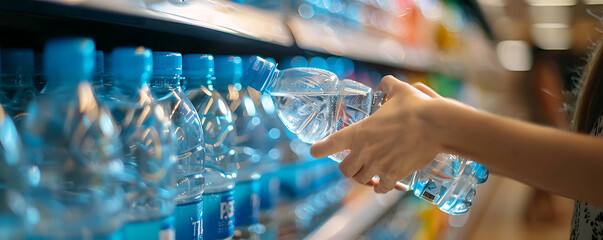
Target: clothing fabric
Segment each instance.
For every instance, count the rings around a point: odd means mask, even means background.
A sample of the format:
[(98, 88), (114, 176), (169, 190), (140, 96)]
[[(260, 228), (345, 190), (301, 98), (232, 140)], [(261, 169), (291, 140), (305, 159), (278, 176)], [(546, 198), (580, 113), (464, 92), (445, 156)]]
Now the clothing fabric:
[[(603, 240), (603, 207), (595, 206), (583, 201), (576, 201), (574, 209), (570, 239), (573, 240)], [(602, 137), (603, 127), (603, 112), (594, 126), (590, 134), (595, 136)]]

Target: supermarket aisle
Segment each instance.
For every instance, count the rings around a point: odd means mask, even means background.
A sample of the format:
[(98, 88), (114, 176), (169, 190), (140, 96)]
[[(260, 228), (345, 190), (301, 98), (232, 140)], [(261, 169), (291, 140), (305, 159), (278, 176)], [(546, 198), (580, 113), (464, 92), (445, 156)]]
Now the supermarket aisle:
[(540, 222), (530, 225), (525, 224), (525, 207), (533, 191), (531, 187), (519, 182), (498, 176), (491, 176), (498, 178), (499, 184), (480, 221), (475, 227), (470, 239), (488, 239), (492, 240), (503, 239), (525, 239), (536, 240), (541, 239), (554, 240), (558, 239), (560, 240), (569, 238), (571, 218), (573, 209), (574, 201), (569, 199), (557, 196), (553, 196), (553, 202), (557, 208), (558, 212), (558, 221)]

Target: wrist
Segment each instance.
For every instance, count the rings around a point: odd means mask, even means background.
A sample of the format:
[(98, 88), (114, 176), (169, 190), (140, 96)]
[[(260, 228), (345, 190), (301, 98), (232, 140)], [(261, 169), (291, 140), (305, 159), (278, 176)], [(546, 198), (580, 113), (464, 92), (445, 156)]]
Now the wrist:
[(440, 153), (462, 154), (463, 146), (460, 146), (463, 142), (462, 138), (463, 132), (467, 127), (463, 124), (467, 122), (463, 119), (477, 111), (470, 107), (454, 100), (441, 98), (442, 99), (432, 99), (423, 109), (422, 116), (426, 124), (427, 130), (430, 134), (437, 151)]

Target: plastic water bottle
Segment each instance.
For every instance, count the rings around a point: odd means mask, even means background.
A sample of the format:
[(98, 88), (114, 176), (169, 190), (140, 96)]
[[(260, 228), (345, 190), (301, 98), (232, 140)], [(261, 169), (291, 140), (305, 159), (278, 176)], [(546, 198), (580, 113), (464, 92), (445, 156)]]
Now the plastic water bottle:
[(259, 220), (260, 188), (261, 188), (260, 175), (257, 168), (260, 160), (263, 156), (266, 143), (266, 133), (261, 113), (261, 109), (257, 108), (256, 103), (259, 98), (259, 92), (255, 92), (255, 101), (245, 87), (241, 86), (240, 82), (243, 71), (243, 63), (241, 58), (237, 56), (217, 56), (215, 60), (215, 69), (216, 80), (213, 86), (225, 97), (230, 109), (234, 115), (236, 130), (236, 151), (238, 155), (238, 170), (235, 189), (235, 238), (241, 238), (245, 239), (254, 238), (261, 232), (263, 227), (258, 224)]
[(10, 117), (0, 105), (0, 236), (7, 239), (24, 239), (27, 226), (35, 225), (36, 215), (35, 209), (31, 213), (33, 222), (27, 222), (27, 216), (28, 206), (21, 192), (27, 180), (24, 175), (19, 172), (32, 173), (32, 176), (38, 173), (37, 168), (26, 168), (21, 155), (22, 148), (21, 141), (16, 128)]
[(166, 115), (172, 122), (173, 130), (170, 134), (176, 136), (178, 148), (177, 153), (176, 175), (178, 180), (176, 186), (176, 209), (174, 210), (176, 239), (203, 239), (203, 196), (205, 179), (203, 175), (204, 169), (204, 141), (202, 127), (198, 113), (183, 91), (180, 84), (182, 69), (182, 54), (174, 52), (153, 52), (154, 69), (150, 84), (153, 97), (164, 110)]
[(89, 38), (64, 38), (51, 40), (44, 46), (44, 64), (48, 82), (41, 95), (28, 109), (29, 116), (25, 121), (22, 135), (27, 156), (39, 169), (37, 184), (33, 184), (26, 190), (39, 214), (39, 221), (29, 238), (34, 239), (116, 239), (120, 236), (116, 232), (121, 228), (123, 221), (123, 212), (124, 194), (120, 179), (124, 172), (122, 146), (115, 123), (108, 109), (96, 97), (90, 84), (95, 64), (95, 43)]
[[(336, 75), (328, 71), (312, 68), (295, 68), (282, 71), (276, 69), (276, 65), (260, 58), (255, 58), (247, 72), (244, 81), (250, 86), (263, 92), (270, 93), (274, 99), (281, 119), (287, 128), (296, 134), (304, 142), (313, 143), (326, 137), (331, 133), (364, 119), (377, 110), (384, 96), (383, 92), (373, 92), (368, 86), (349, 80), (339, 81)], [(437, 206), (443, 211), (450, 214), (461, 214), (467, 212), (471, 204), (477, 184), (485, 182), (489, 172), (484, 166), (458, 156), (446, 154), (438, 154), (429, 165), (398, 182), (418, 196)], [(329, 157), (336, 161), (340, 161), (348, 154), (346, 150)]]
[(214, 75), (214, 56), (205, 54), (186, 54), (183, 60), (183, 85), (186, 94), (197, 110), (202, 123), (206, 144), (205, 176), (206, 182), (204, 194), (204, 218), (203, 225), (205, 239), (224, 239), (232, 237), (234, 233), (234, 204), (236, 204), (234, 197), (235, 179), (237, 175), (237, 156), (235, 146), (235, 138), (236, 134), (233, 116), (227, 104), (220, 94), (213, 89)]
[(0, 83), (0, 102), (6, 111), (12, 118), (17, 127), (20, 128), (24, 118), (27, 116), (27, 107), (30, 102), (34, 100), (37, 92), (32, 83), (34, 71), (34, 55), (33, 50), (29, 49), (4, 49), (2, 55), (2, 77)]
[(103, 52), (101, 51), (96, 51), (96, 58), (95, 73), (92, 80), (92, 85), (94, 89), (98, 92), (104, 85), (103, 86), (104, 66), (104, 59), (105, 57)]
[(173, 220), (172, 214), (175, 207), (175, 202), (174, 198), (176, 181), (174, 170), (177, 146), (175, 136), (170, 134), (172, 130), (170, 121), (162, 108), (157, 105), (155, 101), (150, 95), (148, 84), (153, 68), (153, 60), (151, 51), (143, 47), (120, 47), (113, 50), (114, 76), (114, 85), (106, 89), (103, 99), (109, 107), (118, 125), (117, 129), (124, 146), (124, 159), (125, 173), (123, 178), (126, 197), (126, 217), (127, 223), (124, 227), (123, 231), (125, 239), (143, 239), (154, 240), (174, 239)]
[(46, 83), (45, 75), (44, 71), (43, 62), (43, 54), (41, 53), (35, 53), (34, 56), (34, 69), (33, 84), (36, 89), (36, 93), (40, 93), (43, 89)]

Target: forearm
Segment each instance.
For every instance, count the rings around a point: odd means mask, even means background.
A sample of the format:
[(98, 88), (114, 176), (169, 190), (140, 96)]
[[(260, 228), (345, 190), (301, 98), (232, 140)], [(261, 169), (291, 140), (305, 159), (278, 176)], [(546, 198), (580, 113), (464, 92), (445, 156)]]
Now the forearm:
[(581, 135), (555, 129), (527, 123), (486, 113), (465, 109), (448, 108), (436, 112), (435, 116), (439, 115), (437, 123), (443, 143), (442, 147), (443, 151), (466, 156), (475, 161), (484, 164), (492, 171), (570, 198), (587, 201), (597, 205), (603, 206), (603, 193), (601, 185), (603, 181), (603, 139), (585, 135)]

